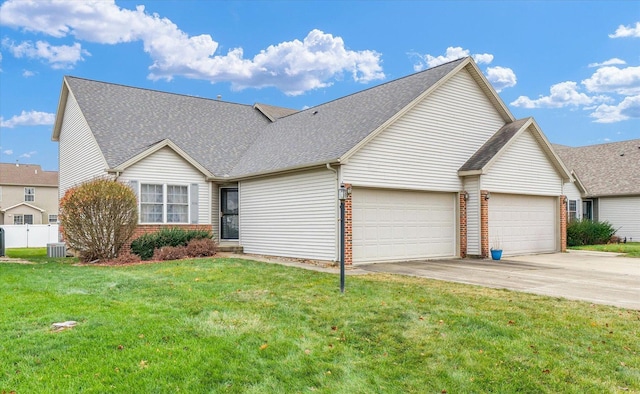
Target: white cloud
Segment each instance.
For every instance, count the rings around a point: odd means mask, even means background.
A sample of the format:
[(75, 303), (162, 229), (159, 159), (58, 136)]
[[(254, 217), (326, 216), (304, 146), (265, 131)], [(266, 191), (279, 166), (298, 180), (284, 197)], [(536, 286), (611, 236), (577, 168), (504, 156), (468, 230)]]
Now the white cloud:
[(516, 86), (517, 81), (516, 76), (512, 69), (498, 66), (494, 67), (487, 67), (486, 72), (487, 78), (496, 90), (498, 93), (505, 88)]
[(50, 125), (54, 124), (55, 118), (55, 114), (36, 111), (22, 111), (20, 115), (15, 115), (8, 120), (4, 120), (4, 118), (0, 117), (0, 127), (7, 128), (13, 128), (17, 126), (27, 126)]
[(29, 70), (24, 70), (22, 75), (26, 78), (31, 77), (35, 75), (35, 73)]
[(626, 98), (617, 105), (609, 105), (603, 104), (597, 107), (593, 113), (589, 115), (597, 120), (594, 122), (601, 123), (612, 123), (627, 120), (633, 118), (640, 118), (640, 95), (626, 97)]
[(625, 95), (640, 94), (640, 67), (627, 67), (622, 69), (611, 66), (600, 68), (589, 78), (582, 81), (582, 84), (591, 92), (596, 92), (615, 93)]
[(410, 54), (413, 56), (417, 56), (418, 62), (414, 64), (414, 71), (420, 71), (426, 68), (436, 67), (437, 66), (452, 61), (465, 57), (472, 56), (475, 62), (479, 64), (490, 64), (493, 60), (494, 56), (490, 54), (470, 54), (470, 50), (459, 47), (448, 47), (446, 50), (445, 55), (433, 56), (429, 54), (422, 55), (414, 53)]
[(6, 155), (11, 155), (13, 154), (13, 150), (9, 149), (5, 150), (2, 153)]
[(82, 49), (81, 44), (75, 43), (70, 46), (66, 45), (54, 46), (44, 41), (37, 41), (35, 44), (29, 41), (25, 41), (19, 44), (12, 42), (7, 39), (3, 39), (2, 44), (5, 47), (17, 58), (22, 58), (22, 57), (46, 60), (54, 69), (59, 69), (70, 68), (79, 61), (84, 59), (81, 55), (90, 55), (87, 51)]
[(600, 63), (591, 63), (587, 66), (591, 68), (596, 67), (609, 66), (616, 65), (623, 65), (627, 63), (623, 60), (618, 58), (613, 58)]
[(549, 96), (541, 96), (536, 99), (531, 99), (525, 96), (521, 96), (509, 104), (516, 107), (531, 108), (560, 108), (570, 106), (574, 107), (591, 105), (599, 103), (606, 102), (611, 99), (606, 96), (589, 96), (586, 94), (578, 91), (578, 83), (571, 81), (566, 81), (551, 86)]
[(37, 154), (37, 151), (29, 151), (31, 152), (24, 153), (19, 156), (21, 158), (30, 158), (34, 155)]
[(364, 83), (385, 77), (381, 64), (381, 55), (373, 50), (355, 51), (346, 49), (343, 39), (314, 29), (301, 41), (297, 40), (284, 42), (270, 46), (252, 58), (244, 58), (243, 48), (235, 48), (222, 55), (216, 54), (219, 44), (209, 35), (190, 36), (168, 19), (145, 12), (144, 6), (137, 6), (135, 10), (120, 8), (113, 0), (107, 1), (85, 2), (64, 0), (58, 1), (26, 1), (8, 0), (0, 6), (0, 24), (61, 38), (71, 36), (77, 39), (104, 44), (113, 44), (142, 41), (144, 50), (152, 58), (149, 78), (171, 80), (175, 75), (218, 82), (229, 81), (235, 89), (274, 86), (291, 95), (299, 94), (305, 91), (330, 85), (332, 79), (341, 77), (342, 73), (349, 73), (355, 81)]
[(614, 33), (609, 35), (610, 38), (614, 38), (631, 37), (640, 38), (640, 22), (636, 22), (635, 27), (631, 25), (629, 26), (620, 25)]

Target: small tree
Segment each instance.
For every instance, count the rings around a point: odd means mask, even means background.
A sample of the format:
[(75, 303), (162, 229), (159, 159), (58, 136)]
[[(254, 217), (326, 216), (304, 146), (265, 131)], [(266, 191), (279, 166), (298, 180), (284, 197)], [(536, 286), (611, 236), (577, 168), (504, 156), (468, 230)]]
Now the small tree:
[(105, 179), (97, 179), (82, 184), (67, 191), (60, 202), (60, 220), (64, 237), (69, 246), (79, 252), (79, 256), (82, 261), (107, 260), (116, 258), (120, 250), (133, 234), (138, 222), (137, 201), (136, 196), (132, 189), (125, 185), (116, 181)]

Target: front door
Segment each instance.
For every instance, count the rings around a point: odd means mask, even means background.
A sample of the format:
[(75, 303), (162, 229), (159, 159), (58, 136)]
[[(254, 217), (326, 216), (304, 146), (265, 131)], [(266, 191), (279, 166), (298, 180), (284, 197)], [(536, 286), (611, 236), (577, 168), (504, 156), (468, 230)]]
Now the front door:
[(239, 239), (239, 229), (238, 188), (221, 188), (221, 239)]

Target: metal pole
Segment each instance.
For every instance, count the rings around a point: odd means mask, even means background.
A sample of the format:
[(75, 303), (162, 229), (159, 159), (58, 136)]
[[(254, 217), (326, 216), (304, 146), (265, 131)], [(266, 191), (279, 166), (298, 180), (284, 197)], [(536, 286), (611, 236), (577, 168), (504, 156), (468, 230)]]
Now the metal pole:
[(341, 199), (340, 206), (340, 289), (341, 293), (344, 293), (345, 285), (345, 222), (345, 201)]

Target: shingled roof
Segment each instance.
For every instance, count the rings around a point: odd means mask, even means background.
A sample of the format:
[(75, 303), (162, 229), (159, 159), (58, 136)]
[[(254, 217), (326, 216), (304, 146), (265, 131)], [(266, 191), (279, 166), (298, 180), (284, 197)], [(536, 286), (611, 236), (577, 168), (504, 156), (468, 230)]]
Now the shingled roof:
[(43, 171), (40, 165), (32, 164), (0, 163), (0, 185), (31, 186), (45, 186), (58, 187), (58, 171)]
[[(463, 58), (368, 89), (303, 111), (299, 111), (262, 104), (250, 106), (106, 83), (65, 76), (65, 82), (78, 103), (110, 168), (117, 169), (162, 142), (169, 140), (216, 178), (237, 178), (327, 163), (336, 163), (403, 110), (407, 108), (455, 70), (468, 65), (475, 79), (484, 79), (470, 58)], [(482, 87), (509, 122), (513, 117), (488, 85)], [(54, 131), (54, 141), (61, 125), (58, 119)]]
[(569, 168), (575, 172), (587, 190), (590, 197), (622, 195), (640, 195), (640, 139), (580, 147), (571, 147), (560, 145), (554, 145), (554, 149)]

